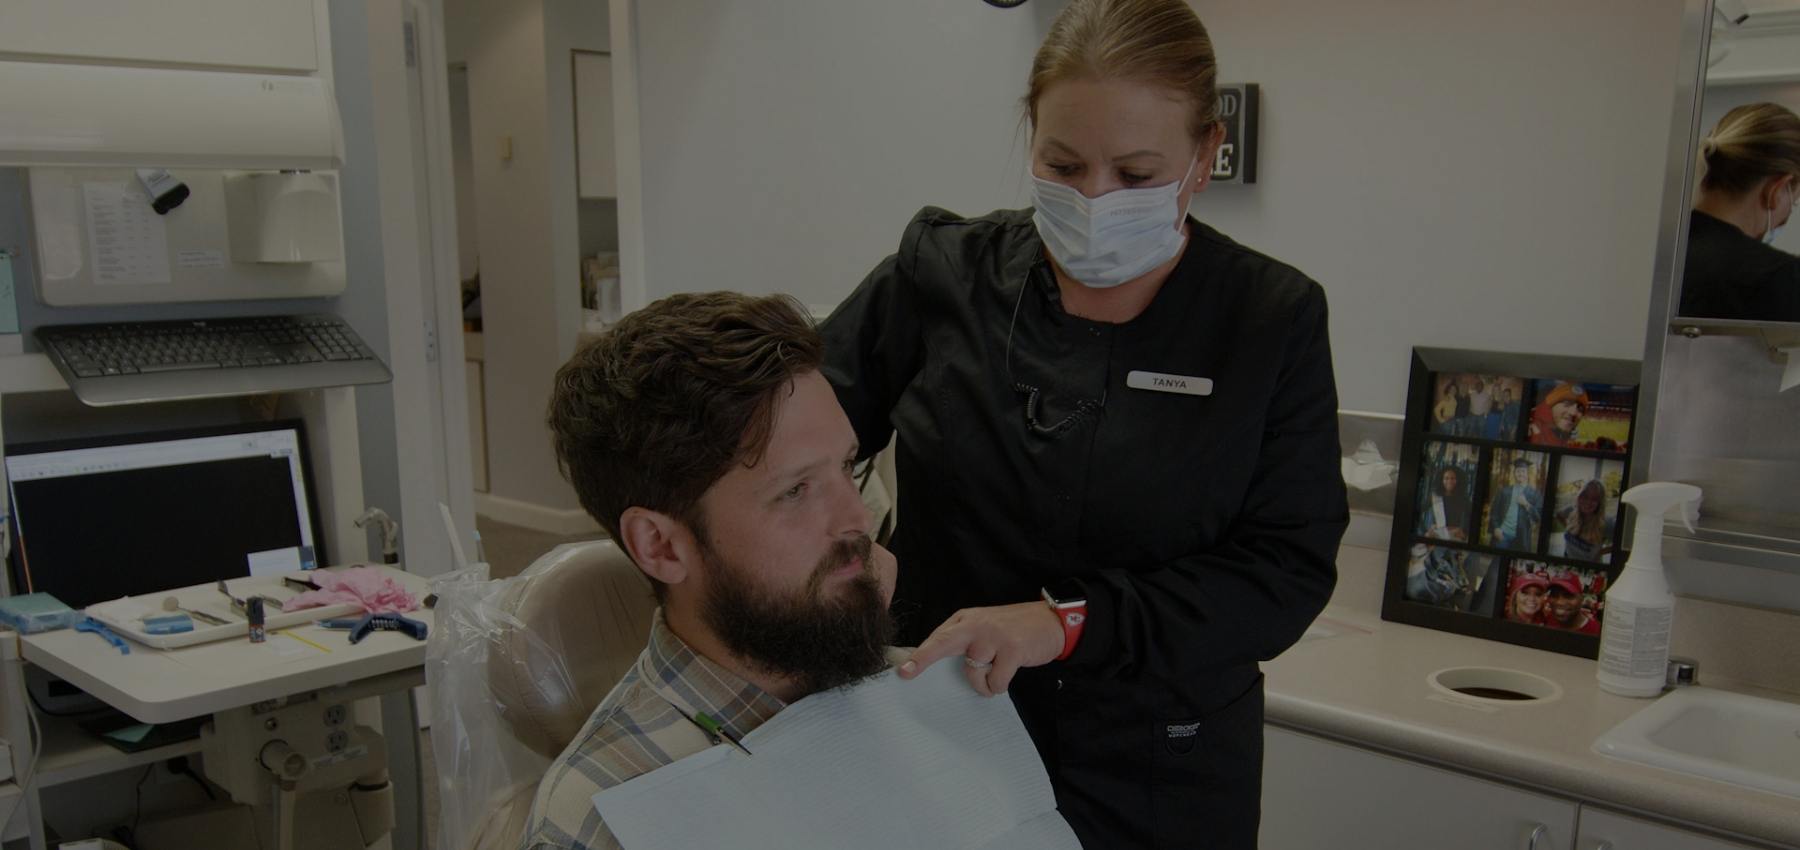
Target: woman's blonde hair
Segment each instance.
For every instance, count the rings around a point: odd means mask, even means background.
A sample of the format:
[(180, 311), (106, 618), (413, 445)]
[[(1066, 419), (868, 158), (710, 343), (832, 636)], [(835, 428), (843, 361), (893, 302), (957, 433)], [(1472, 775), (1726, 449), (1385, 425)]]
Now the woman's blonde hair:
[[(1599, 480), (1595, 479), (1587, 482), (1578, 494), (1574, 519), (1575, 530), (1577, 537), (1590, 544), (1599, 544), (1605, 539), (1605, 511), (1606, 491), (1604, 486)], [(1581, 499), (1588, 495), (1590, 491), (1594, 491), (1594, 500), (1598, 507), (1591, 513), (1586, 513), (1581, 510)]]
[(1194, 11), (1182, 0), (1073, 0), (1054, 20), (1034, 59), (1024, 103), (1029, 120), (1036, 127), (1038, 100), (1052, 84), (1073, 79), (1119, 79), (1151, 83), (1179, 92), (1191, 102), (1190, 134), (1197, 140), (1205, 138), (1220, 121), (1216, 61), (1210, 36)]
[(1764, 102), (1743, 105), (1730, 110), (1701, 142), (1700, 153), (1704, 166), (1703, 188), (1739, 196), (1755, 188), (1767, 178), (1800, 173), (1800, 116), (1777, 104)]

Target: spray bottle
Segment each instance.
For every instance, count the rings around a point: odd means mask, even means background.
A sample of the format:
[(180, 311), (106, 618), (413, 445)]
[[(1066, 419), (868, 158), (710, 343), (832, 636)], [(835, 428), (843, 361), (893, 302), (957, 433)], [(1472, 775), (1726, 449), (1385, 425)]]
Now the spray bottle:
[(1619, 580), (1606, 593), (1597, 679), (1600, 687), (1607, 692), (1630, 697), (1655, 697), (1664, 690), (1675, 601), (1665, 576), (1661, 550), (1664, 518), (1671, 509), (1680, 509), (1683, 523), (1693, 531), (1689, 505), (1697, 505), (1702, 493), (1697, 486), (1673, 482), (1653, 482), (1631, 487), (1621, 499), (1638, 510), (1631, 555)]

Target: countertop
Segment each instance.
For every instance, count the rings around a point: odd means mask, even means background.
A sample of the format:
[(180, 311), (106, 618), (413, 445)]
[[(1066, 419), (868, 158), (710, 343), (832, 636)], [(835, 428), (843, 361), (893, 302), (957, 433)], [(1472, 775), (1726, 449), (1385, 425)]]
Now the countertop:
[[(1380, 620), (1379, 608), (1387, 557), (1385, 551), (1346, 546), (1339, 553), (1339, 588), (1318, 624), (1336, 635), (1303, 641), (1265, 665), (1267, 722), (1506, 782), (1531, 790), (1582, 800), (1730, 837), (1786, 845), (1800, 845), (1800, 800), (1601, 756), (1591, 749), (1596, 738), (1652, 701), (1608, 695), (1595, 685), (1595, 661)], [(1463, 666), (1487, 666), (1526, 671), (1553, 681), (1563, 692), (1555, 699), (1503, 704), (1442, 692), (1427, 681), (1434, 671)], [(1700, 682), (1798, 703), (1794, 695), (1732, 687), (1708, 680), (1702, 664)]]

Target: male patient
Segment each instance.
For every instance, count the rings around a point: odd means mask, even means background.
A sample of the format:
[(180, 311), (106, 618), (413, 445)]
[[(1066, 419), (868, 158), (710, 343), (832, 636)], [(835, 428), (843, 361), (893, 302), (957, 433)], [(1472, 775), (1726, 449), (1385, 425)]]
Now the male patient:
[(660, 605), (643, 655), (550, 768), (539, 789), (523, 846), (529, 850), (617, 847), (591, 800), (596, 793), (724, 741), (738, 740), (800, 697), (853, 683), (884, 670), (893, 629), (886, 608), (893, 586), (893, 557), (870, 541), (870, 521), (850, 472), (858, 448), (853, 430), (820, 372), (821, 340), (797, 304), (788, 298), (714, 293), (672, 296), (630, 314), (558, 371), (548, 418), (561, 464), (585, 508), (650, 578)]

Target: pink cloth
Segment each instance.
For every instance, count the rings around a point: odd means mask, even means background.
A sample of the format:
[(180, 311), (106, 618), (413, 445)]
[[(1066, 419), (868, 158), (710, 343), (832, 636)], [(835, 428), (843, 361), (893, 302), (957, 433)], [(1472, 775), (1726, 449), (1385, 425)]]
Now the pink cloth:
[(287, 600), (283, 605), (283, 612), (340, 604), (353, 604), (361, 606), (366, 613), (406, 613), (418, 608), (417, 599), (390, 576), (373, 567), (355, 567), (340, 571), (321, 570), (310, 573), (309, 577), (320, 589), (299, 594)]

